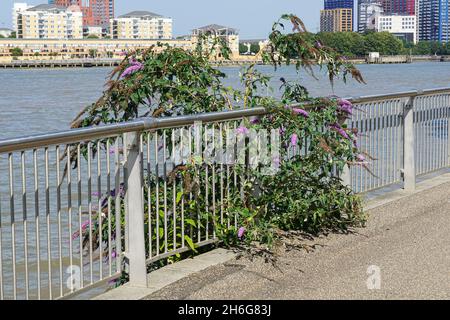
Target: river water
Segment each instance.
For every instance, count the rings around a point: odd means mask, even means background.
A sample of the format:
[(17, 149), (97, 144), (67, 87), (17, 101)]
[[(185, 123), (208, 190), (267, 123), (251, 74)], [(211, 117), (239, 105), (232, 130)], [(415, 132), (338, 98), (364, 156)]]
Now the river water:
[[(0, 70), (0, 122), (1, 128), (0, 139), (45, 132), (55, 130), (63, 130), (68, 128), (71, 121), (83, 107), (95, 101), (101, 94), (109, 72), (110, 68), (90, 68), (86, 69), (56, 69)], [(282, 67), (275, 74), (272, 67), (262, 66), (258, 69), (267, 74), (273, 74), (273, 88), (279, 88), (279, 78), (283, 77), (290, 81), (300, 77), (313, 96), (323, 96), (333, 94), (341, 96), (356, 96), (378, 94), (415, 89), (425, 89), (446, 86), (450, 86), (450, 63), (432, 62), (390, 65), (360, 65), (359, 67), (365, 78), (367, 85), (359, 84), (351, 79), (345, 84), (337, 80), (333, 89), (321, 71), (316, 71), (319, 81), (303, 73), (297, 75), (294, 67)], [(223, 68), (227, 76), (226, 83), (236, 87), (240, 85), (239, 76), (240, 67)]]

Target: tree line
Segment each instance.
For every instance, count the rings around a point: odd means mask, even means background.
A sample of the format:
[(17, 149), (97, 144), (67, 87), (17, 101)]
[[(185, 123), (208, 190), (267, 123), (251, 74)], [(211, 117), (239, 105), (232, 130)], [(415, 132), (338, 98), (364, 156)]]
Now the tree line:
[[(416, 44), (407, 41), (401, 40), (389, 32), (376, 32), (370, 31), (365, 33), (347, 32), (320, 32), (316, 34), (309, 34), (310, 39), (314, 39), (323, 45), (327, 46), (334, 49), (339, 53), (350, 58), (366, 56), (370, 52), (380, 52), (381, 55), (450, 55), (450, 43), (440, 43), (436, 41), (421, 41)], [(254, 54), (258, 53), (260, 49), (258, 44), (253, 43), (250, 52)], [(240, 45), (240, 53), (243, 54), (247, 53), (248, 49), (242, 42)]]
[(412, 42), (401, 40), (388, 32), (368, 32), (364, 33), (348, 32), (320, 32), (315, 35), (322, 44), (333, 48), (341, 54), (350, 57), (364, 56), (371, 52), (380, 52), (381, 55), (402, 55), (406, 54), (417, 55), (450, 55), (450, 43), (440, 43), (436, 41), (421, 41), (416, 44)]

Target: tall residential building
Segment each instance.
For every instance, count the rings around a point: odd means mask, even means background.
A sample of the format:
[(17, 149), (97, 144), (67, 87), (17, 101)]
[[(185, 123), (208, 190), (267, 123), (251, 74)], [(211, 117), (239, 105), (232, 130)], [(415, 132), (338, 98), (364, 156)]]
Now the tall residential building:
[(415, 4), (416, 0), (380, 0), (381, 3), (386, 14), (394, 14), (411, 15), (415, 15), (415, 9), (416, 5)]
[(109, 24), (110, 19), (114, 19), (114, 0), (49, 0), (49, 3), (65, 7), (69, 7), (71, 5), (76, 5), (80, 7), (83, 13), (83, 26), (100, 26), (104, 25)]
[(379, 0), (358, 0), (358, 6), (357, 17), (358, 29), (357, 27), (358, 32), (363, 32), (369, 29), (369, 25), (373, 25), (374, 21), (371, 20), (375, 14), (380, 14), (384, 12), (382, 4)]
[(158, 14), (146, 11), (134, 11), (110, 20), (110, 30), (112, 39), (172, 39), (172, 24), (173, 22), (171, 18), (164, 17)]
[(13, 4), (12, 15), (12, 21), (13, 29), (16, 33), (16, 35), (18, 31), (17, 28), (17, 21), (18, 13), (26, 10), (34, 6), (29, 5), (26, 3), (15, 3)]
[(420, 0), (418, 6), (418, 14), (417, 14), (419, 21), (418, 25), (419, 33), (419, 41), (431, 41), (448, 42), (450, 39), (450, 22), (449, 18), (450, 14), (450, 0)]
[(324, 8), (325, 10), (334, 9), (340, 9), (344, 8), (349, 9), (353, 9), (354, 7), (354, 0), (324, 0)]
[(345, 8), (341, 8), (337, 9), (329, 9), (321, 10), (320, 23), (320, 32), (349, 32), (353, 30), (353, 9)]
[(17, 38), (30, 39), (83, 39), (82, 13), (81, 10), (78, 6), (70, 6), (67, 8), (51, 4), (42, 4), (17, 13)]

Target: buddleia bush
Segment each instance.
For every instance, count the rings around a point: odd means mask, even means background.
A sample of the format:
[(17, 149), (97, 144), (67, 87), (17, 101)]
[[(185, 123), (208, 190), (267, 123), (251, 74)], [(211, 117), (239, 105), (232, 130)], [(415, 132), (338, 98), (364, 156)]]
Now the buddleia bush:
[[(166, 251), (185, 245), (196, 251), (195, 242), (208, 230), (214, 230), (217, 237), (226, 245), (260, 246), (270, 250), (286, 231), (299, 231), (314, 234), (330, 230), (343, 230), (364, 224), (364, 217), (360, 200), (339, 176), (347, 165), (365, 165), (365, 156), (358, 151), (358, 131), (347, 129), (346, 122), (353, 112), (352, 103), (338, 98), (310, 98), (307, 88), (299, 81), (304, 71), (314, 77), (316, 72), (326, 72), (331, 83), (339, 79), (346, 81), (349, 76), (359, 82), (365, 82), (358, 70), (343, 57), (324, 45), (308, 32), (300, 19), (294, 15), (284, 15), (273, 26), (268, 45), (260, 54), (264, 62), (276, 68), (283, 64), (294, 65), (298, 74), (298, 82), (280, 78), (278, 89), (270, 88), (271, 76), (262, 74), (253, 64), (242, 70), (242, 90), (234, 89), (224, 85), (225, 73), (220, 70), (220, 61), (214, 61), (219, 56), (226, 60), (230, 52), (223, 40), (211, 34), (202, 36), (193, 52), (160, 44), (150, 49), (124, 53), (124, 60), (112, 73), (104, 93), (97, 102), (85, 108), (74, 120), (72, 127), (82, 127), (127, 121), (142, 117), (165, 117), (261, 106), (266, 108), (267, 114), (257, 119), (244, 119), (236, 129), (238, 135), (251, 130), (276, 130), (280, 133), (281, 143), (279, 158), (270, 160), (277, 163), (277, 170), (271, 174), (264, 174), (260, 167), (237, 165), (232, 167), (239, 183), (229, 187), (220, 214), (212, 214), (212, 196), (199, 181), (207, 181), (209, 186), (221, 187), (220, 183), (205, 172), (225, 173), (220, 165), (192, 161), (171, 169), (164, 181), (150, 172), (145, 172), (144, 199), (151, 199), (145, 203), (145, 221), (152, 220), (152, 230), (145, 229), (147, 249)], [(168, 206), (184, 204), (184, 216), (182, 221), (173, 219), (164, 208), (158, 207), (154, 200), (157, 196), (172, 199)], [(107, 226), (102, 226), (102, 237), (95, 238), (97, 248), (100, 241), (107, 242)], [(258, 94), (279, 89), (281, 99)], [(184, 188), (165, 189), (164, 183), (178, 185)], [(173, 227), (168, 235), (164, 234), (163, 223)], [(94, 214), (91, 229), (100, 228)], [(85, 238), (84, 244), (88, 245), (88, 231), (80, 235)], [(115, 239), (115, 217), (110, 217)], [(123, 250), (124, 240), (121, 238), (122, 248), (114, 248), (114, 252)], [(167, 244), (163, 241), (167, 236), (174, 240)], [(105, 214), (109, 214), (106, 205), (100, 210)], [(105, 255), (112, 250), (104, 245)], [(122, 201), (122, 225), (124, 222), (124, 210)], [(292, 31), (286, 31), (287, 24), (292, 26)], [(124, 193), (120, 191), (120, 196), (124, 201)]]

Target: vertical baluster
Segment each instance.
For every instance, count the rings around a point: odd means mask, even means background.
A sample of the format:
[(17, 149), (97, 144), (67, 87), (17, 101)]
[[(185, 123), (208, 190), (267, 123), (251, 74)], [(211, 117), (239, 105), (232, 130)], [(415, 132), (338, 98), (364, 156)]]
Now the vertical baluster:
[(13, 154), (9, 153), (8, 157), (9, 163), (9, 187), (10, 195), (9, 193), (10, 203), (11, 227), (11, 235), (12, 257), (13, 279), (13, 299), (16, 300), (17, 298), (17, 290), (16, 267), (16, 250), (15, 243), (16, 245), (15, 234), (15, 217), (14, 194), (14, 178), (13, 169), (14, 171), (13, 162)]
[(147, 172), (147, 188), (148, 188), (147, 192), (148, 214), (148, 229), (149, 245), (149, 249), (148, 254), (151, 259), (153, 255), (152, 248), (153, 244), (152, 237), (153, 236), (152, 229), (152, 212), (151, 191), (151, 159), (150, 161), (151, 154), (150, 149), (151, 151), (150, 145), (151, 147), (151, 138), (150, 133), (147, 133)]
[(24, 252), (25, 281), (25, 299), (28, 300), (29, 298), (29, 281), (28, 258), (28, 237), (27, 214), (27, 202), (26, 179), (26, 172), (25, 153), (23, 150), (21, 153), (21, 166), (22, 188), (22, 196), (23, 230)]
[(167, 253), (168, 251), (168, 219), (167, 214), (168, 216), (167, 209), (167, 151), (166, 130), (163, 130), (163, 179), (164, 205), (164, 238), (164, 252)]
[[(205, 241), (209, 240), (209, 164), (206, 158), (204, 162), (205, 170), (205, 212), (206, 216), (205, 227)], [(208, 129), (207, 125), (205, 125), (204, 130), (204, 144), (205, 142), (204, 151), (205, 157), (208, 150), (209, 145), (208, 142)]]
[[(67, 195), (68, 223), (69, 245), (69, 264), (71, 269), (72, 269), (73, 263), (73, 253), (72, 230), (72, 196), (71, 163), (71, 149), (70, 145), (67, 145), (67, 170), (66, 168), (67, 176)], [(74, 286), (70, 286), (71, 292), (75, 291), (74, 290)]]
[(217, 151), (215, 131), (215, 127), (213, 124), (212, 129), (212, 149), (214, 153), (214, 154), (210, 155), (212, 156), (212, 212), (212, 219), (213, 233), (213, 237), (215, 240), (216, 236), (216, 171)]
[(223, 137), (224, 137), (223, 127), (223, 123), (220, 123), (219, 129), (220, 131), (220, 150), (221, 154), (220, 159), (220, 204), (221, 207), (220, 210), (221, 210), (220, 215), (221, 213), (220, 220), (221, 224), (223, 224), (224, 218), (224, 162), (226, 158), (224, 154), (224, 141)]
[(155, 180), (156, 186), (155, 184), (156, 191), (155, 189), (156, 197), (156, 207), (155, 205), (156, 210), (155, 214), (156, 220), (156, 229), (155, 233), (156, 239), (156, 255), (160, 255), (160, 233), (159, 231), (160, 227), (160, 223), (159, 192), (159, 142), (158, 144), (159, 136), (158, 131), (155, 131)]
[(57, 239), (58, 237), (58, 247), (59, 269), (59, 282), (60, 296), (63, 297), (63, 262), (62, 255), (63, 257), (62, 246), (62, 237), (61, 214), (61, 188), (60, 165), (60, 147), (56, 145), (56, 180), (57, 192), (56, 196), (57, 204), (57, 214), (58, 234)]
[(177, 185), (176, 181), (177, 175), (175, 171), (175, 160), (176, 162), (175, 155), (175, 130), (177, 129), (172, 129), (171, 136), (171, 144), (172, 151), (171, 149), (172, 161), (172, 177), (173, 181), (172, 185), (173, 191), (172, 200), (173, 204), (172, 208), (173, 212), (172, 211), (173, 217), (172, 216), (173, 221), (173, 250), (177, 250), (177, 218), (176, 209), (177, 189)]
[(103, 215), (102, 200), (101, 177), (102, 168), (101, 165), (101, 144), (100, 139), (97, 143), (97, 201), (97, 210), (98, 228), (99, 262), (99, 279), (103, 279), (103, 231), (102, 233), (103, 225), (103, 221), (102, 213)]
[[(180, 184), (182, 189), (181, 192), (183, 193), (181, 199), (181, 246), (184, 250), (185, 246), (185, 235), (184, 212), (185, 208), (184, 207), (185, 203), (184, 184), (183, 175), (181, 175), (181, 179)], [(184, 158), (185, 154), (184, 149), (184, 128), (180, 128), (180, 143), (181, 161), (181, 165), (185, 164)]]
[(89, 232), (88, 238), (89, 242), (88, 246), (89, 256), (89, 268), (90, 284), (94, 284), (93, 275), (93, 237), (92, 222), (93, 224), (92, 215), (92, 162), (91, 164), (92, 156), (92, 146), (91, 142), (88, 142), (87, 149), (87, 159), (88, 189), (88, 221), (89, 227), (88, 234)]
[(52, 279), (52, 266), (51, 233), (51, 228), (50, 205), (50, 196), (49, 173), (49, 151), (47, 147), (44, 149), (45, 155), (45, 186), (46, 192), (45, 196), (46, 200), (46, 216), (47, 238), (47, 248), (48, 270), (48, 278), (49, 298), (53, 300)]
[(110, 156), (111, 152), (110, 145), (110, 139), (107, 139), (106, 144), (106, 166), (107, 176), (106, 180), (107, 186), (106, 185), (107, 207), (107, 219), (108, 237), (107, 241), (108, 255), (108, 275), (111, 276), (112, 274), (112, 225), (111, 202), (111, 165), (110, 160), (111, 162)]
[(114, 195), (115, 211), (115, 254), (116, 272), (122, 272), (122, 222), (121, 199), (121, 190), (120, 175), (121, 169), (119, 144), (120, 136), (115, 137), (115, 191)]
[(81, 171), (81, 145), (79, 142), (77, 145), (77, 190), (78, 212), (78, 224), (79, 248), (79, 255), (80, 277), (80, 285), (82, 289), (84, 286), (84, 274), (83, 251), (83, 239), (84, 235), (83, 230), (84, 232), (82, 217), (82, 194)]

